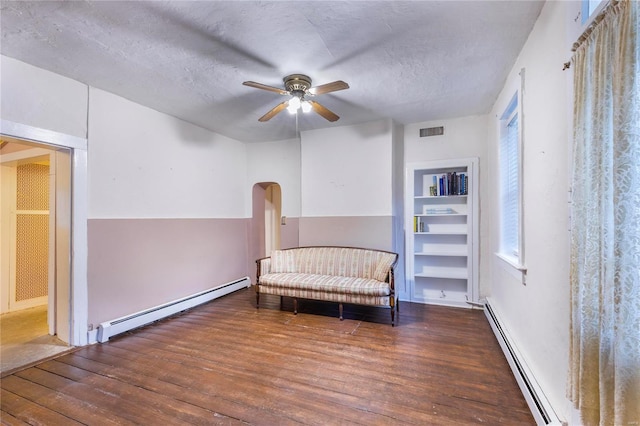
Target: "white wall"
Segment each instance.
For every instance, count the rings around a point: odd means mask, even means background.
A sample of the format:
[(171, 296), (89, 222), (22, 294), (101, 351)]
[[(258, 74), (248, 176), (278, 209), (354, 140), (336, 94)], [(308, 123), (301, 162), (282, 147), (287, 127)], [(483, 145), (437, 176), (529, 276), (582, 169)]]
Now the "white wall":
[[(492, 191), (488, 183), (488, 158), (486, 137), (489, 117), (482, 115), (409, 124), (405, 126), (405, 164), (414, 162), (475, 157), (479, 158), (479, 182), (480, 222), (479, 237), (480, 241), (479, 278), (479, 294), (480, 298), (486, 297), (490, 292), (489, 265), (490, 257), (486, 255), (490, 251), (489, 234), (489, 216), (485, 214), (489, 207), (487, 194)], [(440, 136), (420, 137), (418, 131), (422, 128), (438, 127), (444, 125), (444, 134)], [(409, 227), (413, 224), (404, 224)]]
[(245, 144), (220, 135), (92, 87), (90, 95), (89, 126), (89, 218), (222, 218), (245, 217), (246, 165)]
[[(60, 134), (88, 138), (88, 169), (89, 221), (74, 225), (74, 235), (88, 235), (88, 263), (74, 272), (74, 319), (79, 322), (74, 329), (86, 330), (88, 323), (97, 323), (194, 293), (247, 275), (247, 240), (248, 220), (245, 214), (245, 194), (247, 178), (247, 154), (245, 144), (225, 137), (97, 89), (88, 89), (86, 85), (9, 58), (1, 57), (2, 87), (2, 119), (35, 129), (47, 129)], [(73, 254), (79, 259), (85, 248), (75, 245)], [(84, 189), (85, 180), (74, 180), (74, 187)], [(78, 335), (73, 341), (82, 344), (87, 339)], [(76, 204), (85, 203), (84, 191)], [(74, 161), (87, 157), (75, 155)], [(78, 296), (88, 293), (87, 299)]]
[[(74, 148), (72, 164), (74, 181), (72, 189), (74, 200), (73, 207), (73, 226), (71, 237), (74, 242), (72, 269), (72, 283), (71, 296), (67, 292), (69, 283), (63, 282), (58, 284), (58, 295), (66, 294), (67, 298), (62, 298), (56, 314), (59, 321), (57, 327), (60, 337), (75, 345), (86, 344), (86, 316), (87, 312), (86, 295), (87, 290), (86, 273), (87, 256), (86, 221), (86, 151), (88, 101), (88, 87), (84, 84), (56, 74), (4, 56), (0, 56), (0, 115), (3, 125), (8, 125), (9, 129), (0, 129), (4, 133), (23, 138)], [(63, 324), (64, 318), (73, 318), (68, 328)], [(65, 308), (64, 299), (70, 305)]]
[(98, 89), (90, 89), (88, 166), (89, 174), (89, 322), (94, 324), (153, 307), (248, 275), (248, 237), (249, 221), (245, 214), (245, 193), (247, 189), (247, 153), (245, 144), (220, 135)]
[(87, 138), (87, 99), (88, 87), (82, 83), (8, 57), (0, 55), (0, 87), (1, 91), (0, 106), (1, 119), (13, 122), (83, 138)]
[(523, 116), (520, 121), (524, 127), (523, 175), (524, 201), (525, 262), (528, 269), (525, 286), (517, 272), (494, 255), (499, 246), (499, 215), (497, 191), (486, 191), (489, 201), (489, 208), (485, 210), (491, 218), (490, 238), (491, 246), (484, 254), (490, 256), (492, 304), (504, 321), (506, 330), (512, 337), (550, 402), (561, 419), (571, 418), (565, 396), (568, 365), (569, 333), (569, 210), (567, 194), (569, 177), (570, 125), (569, 113), (572, 101), (570, 97), (571, 71), (562, 71), (563, 63), (571, 58), (569, 37), (579, 2), (547, 2), (528, 39), (510, 73), (503, 91), (498, 98), (491, 112), (488, 135), (489, 147), (489, 188), (498, 188), (498, 140), (497, 120), (514, 91), (514, 82), (519, 82), (518, 72), (525, 67), (525, 91), (523, 97)]
[(275, 182), (280, 185), (282, 193), (282, 215), (289, 217), (300, 217), (300, 176), (301, 172), (300, 157), (300, 139), (289, 139), (289, 140), (259, 143), (250, 143), (246, 145), (247, 160), (248, 185), (245, 191), (246, 195), (246, 215), (251, 217), (251, 197), (253, 184), (260, 182)]
[(334, 216), (391, 216), (392, 210), (392, 120), (382, 120), (363, 124), (302, 132), (302, 217)]

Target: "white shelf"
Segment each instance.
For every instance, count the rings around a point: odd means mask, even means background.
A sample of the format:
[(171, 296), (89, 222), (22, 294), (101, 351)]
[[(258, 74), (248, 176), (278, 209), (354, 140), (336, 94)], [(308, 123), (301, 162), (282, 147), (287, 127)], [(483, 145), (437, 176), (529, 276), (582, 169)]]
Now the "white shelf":
[(453, 195), (433, 196), (416, 196), (413, 198), (418, 199), (438, 199), (457, 198), (467, 198), (468, 194), (464, 195)]
[(445, 267), (424, 267), (420, 273), (415, 273), (414, 276), (417, 277), (455, 279), (467, 279), (468, 275), (468, 271), (467, 268)]
[(447, 306), (464, 307), (468, 307), (472, 306), (467, 303), (467, 294), (466, 290), (459, 290), (444, 288), (440, 289), (436, 288), (419, 288), (416, 290), (415, 299), (416, 302)]
[(442, 213), (440, 214), (417, 214), (414, 216), (425, 217), (442, 217), (461, 216), (467, 216), (467, 214), (465, 213)]
[[(478, 226), (477, 190), (478, 170), (476, 157), (456, 160), (444, 160), (407, 164), (405, 203), (407, 233), (414, 236), (406, 239), (406, 269), (409, 300), (416, 302), (454, 306), (473, 307), (466, 301), (477, 302), (478, 296), (477, 286), (478, 256), (477, 250)], [(458, 187), (463, 182), (460, 178), (463, 173), (465, 177), (466, 195), (428, 195), (433, 182), (442, 178), (451, 182), (449, 188)], [(414, 227), (422, 231), (415, 232)]]
[(440, 297), (421, 297), (417, 296), (414, 301), (420, 303), (445, 306), (454, 307), (461, 307), (468, 308), (472, 306), (465, 301), (467, 300), (463, 297), (451, 297), (450, 295), (444, 298)]
[(438, 231), (434, 232), (416, 232), (413, 234), (418, 235), (467, 235), (467, 231)]
[(467, 257), (467, 249), (465, 245), (461, 247), (457, 247), (448, 249), (439, 249), (435, 248), (430, 250), (426, 250), (421, 252), (416, 252), (414, 256), (444, 256)]

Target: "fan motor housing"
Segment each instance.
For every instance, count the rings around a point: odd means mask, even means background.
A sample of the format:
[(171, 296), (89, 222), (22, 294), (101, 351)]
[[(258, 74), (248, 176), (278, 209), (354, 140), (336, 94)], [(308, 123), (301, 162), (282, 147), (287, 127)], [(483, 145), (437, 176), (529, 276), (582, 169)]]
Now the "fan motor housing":
[(294, 74), (287, 76), (283, 79), (286, 90), (290, 92), (300, 92), (305, 93), (311, 86), (311, 78), (305, 75), (301, 74)]

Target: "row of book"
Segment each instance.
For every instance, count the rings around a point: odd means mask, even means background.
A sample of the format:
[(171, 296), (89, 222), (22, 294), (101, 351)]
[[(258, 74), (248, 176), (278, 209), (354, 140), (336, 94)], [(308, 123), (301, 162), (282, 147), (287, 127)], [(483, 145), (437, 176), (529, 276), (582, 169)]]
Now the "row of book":
[(425, 232), (425, 225), (421, 217), (417, 216), (414, 216), (414, 230), (413, 228), (414, 233), (421, 232)]
[[(429, 191), (428, 196), (440, 196), (463, 195), (468, 195), (468, 175), (464, 173), (449, 172), (439, 176), (433, 175), (431, 185), (425, 182), (425, 189), (428, 185)], [(427, 180), (428, 176), (425, 176), (425, 181)]]

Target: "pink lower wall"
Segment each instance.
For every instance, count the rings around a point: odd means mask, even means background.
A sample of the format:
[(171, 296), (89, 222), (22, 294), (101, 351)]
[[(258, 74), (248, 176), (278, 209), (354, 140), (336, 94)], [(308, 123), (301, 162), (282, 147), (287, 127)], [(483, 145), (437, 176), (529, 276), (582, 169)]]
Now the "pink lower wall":
[(248, 261), (247, 245), (250, 219), (89, 219), (88, 224), (88, 322), (95, 327), (100, 323), (168, 302), (209, 288), (248, 276), (253, 276), (255, 271), (247, 269)]
[[(257, 277), (257, 269), (256, 260), (265, 256), (264, 225), (264, 211), (259, 211), (257, 217), (253, 217), (249, 239), (249, 254), (248, 263), (249, 275), (251, 282), (255, 284)], [(285, 249), (299, 246), (299, 218), (286, 217), (286, 224), (280, 226), (280, 248)]]
[(299, 228), (299, 236), (300, 246), (329, 245), (359, 247), (395, 251), (393, 235), (393, 217), (389, 216), (326, 216), (322, 217), (304, 217), (300, 219)]
[(280, 227), (280, 247), (284, 249), (285, 248), (299, 247), (299, 229), (300, 219), (296, 217), (286, 217), (286, 224)]

